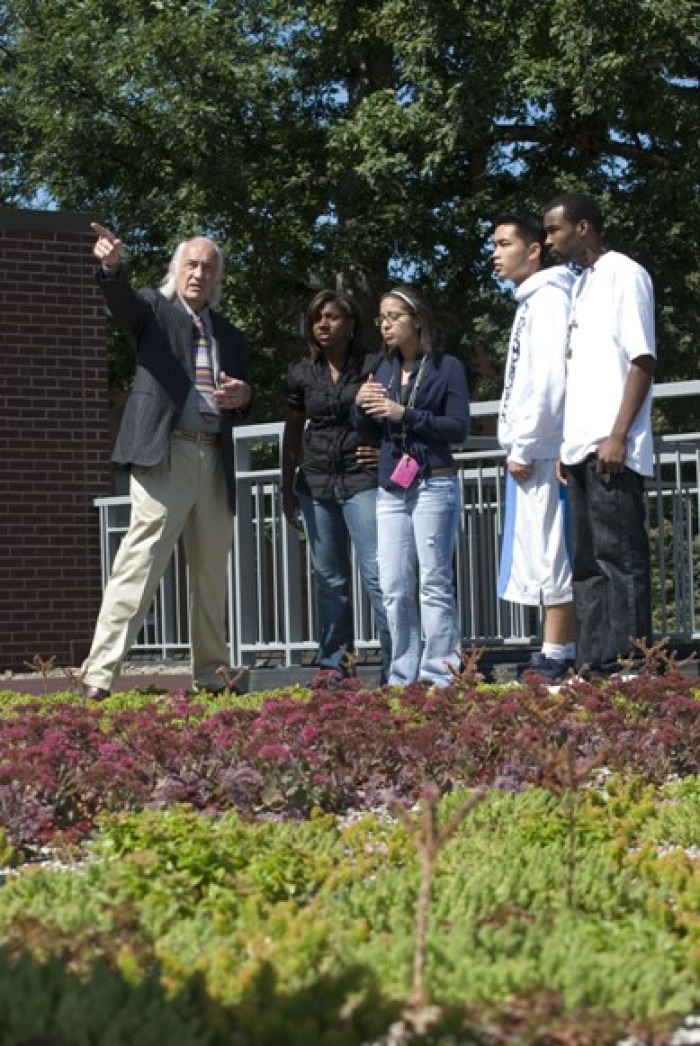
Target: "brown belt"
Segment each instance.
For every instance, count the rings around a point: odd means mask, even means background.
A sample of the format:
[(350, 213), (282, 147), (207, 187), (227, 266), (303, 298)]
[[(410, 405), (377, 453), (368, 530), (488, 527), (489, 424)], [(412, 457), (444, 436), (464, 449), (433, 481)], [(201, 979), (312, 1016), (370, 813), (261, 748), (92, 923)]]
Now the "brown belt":
[(217, 433), (211, 433), (196, 431), (175, 429), (172, 436), (204, 445), (218, 445), (221, 441), (221, 436)]
[(426, 470), (425, 474), (425, 478), (428, 478), (441, 476), (456, 475), (458, 474), (458, 470), (457, 466), (450, 466), (448, 467), (440, 467)]

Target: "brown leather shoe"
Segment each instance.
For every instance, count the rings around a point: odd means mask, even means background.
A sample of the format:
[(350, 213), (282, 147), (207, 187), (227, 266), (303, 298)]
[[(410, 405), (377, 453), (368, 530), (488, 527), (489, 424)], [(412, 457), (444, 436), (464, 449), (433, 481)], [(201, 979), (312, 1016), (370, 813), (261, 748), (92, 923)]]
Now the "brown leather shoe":
[(81, 688), (82, 696), (87, 700), (91, 700), (99, 702), (105, 700), (110, 697), (110, 690), (83, 684)]

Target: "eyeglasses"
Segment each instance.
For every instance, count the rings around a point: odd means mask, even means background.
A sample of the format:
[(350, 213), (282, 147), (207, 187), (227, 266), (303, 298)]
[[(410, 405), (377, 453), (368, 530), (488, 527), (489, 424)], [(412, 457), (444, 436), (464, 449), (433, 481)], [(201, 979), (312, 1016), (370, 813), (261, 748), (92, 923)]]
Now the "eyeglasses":
[(386, 323), (392, 324), (398, 321), (403, 316), (410, 316), (411, 313), (404, 311), (393, 311), (391, 312), (387, 312), (376, 317), (374, 320), (375, 326), (380, 327)]

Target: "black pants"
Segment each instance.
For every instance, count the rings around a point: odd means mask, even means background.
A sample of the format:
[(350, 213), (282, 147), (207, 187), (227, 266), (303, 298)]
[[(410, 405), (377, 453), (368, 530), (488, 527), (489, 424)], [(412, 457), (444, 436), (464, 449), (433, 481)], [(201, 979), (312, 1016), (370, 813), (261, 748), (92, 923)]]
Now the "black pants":
[(566, 467), (573, 552), (573, 589), (576, 617), (577, 667), (589, 666), (601, 671), (615, 671), (620, 658), (634, 651), (634, 638), (644, 638), (651, 643), (650, 551), (645, 519), (642, 476), (626, 467), (617, 475), (600, 475), (596, 473), (597, 455), (591, 455), (582, 462)]

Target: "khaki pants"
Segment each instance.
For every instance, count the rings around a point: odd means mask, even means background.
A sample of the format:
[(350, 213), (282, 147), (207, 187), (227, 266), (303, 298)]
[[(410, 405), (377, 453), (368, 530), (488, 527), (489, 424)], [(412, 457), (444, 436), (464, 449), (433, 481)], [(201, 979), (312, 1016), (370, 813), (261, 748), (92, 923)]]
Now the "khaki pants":
[(223, 685), (215, 670), (222, 665), (229, 667), (230, 657), (225, 628), (228, 557), (232, 543), (234, 518), (228, 502), (219, 446), (204, 445), (173, 437), (169, 460), (151, 468), (133, 467), (130, 484), (131, 522), (115, 559), (96, 626), (92, 647), (82, 669), (85, 684), (109, 690), (136, 638), (176, 544), (182, 533), (188, 567), (190, 591), (190, 635), (193, 679), (198, 686)]

